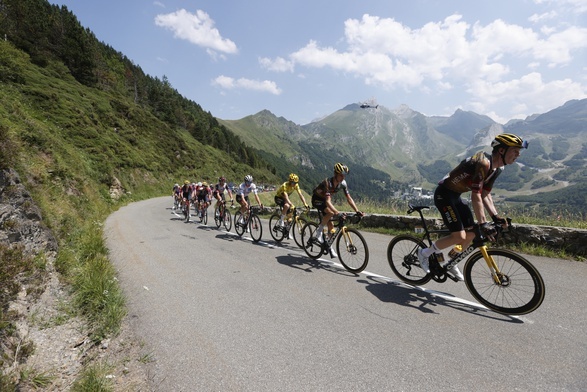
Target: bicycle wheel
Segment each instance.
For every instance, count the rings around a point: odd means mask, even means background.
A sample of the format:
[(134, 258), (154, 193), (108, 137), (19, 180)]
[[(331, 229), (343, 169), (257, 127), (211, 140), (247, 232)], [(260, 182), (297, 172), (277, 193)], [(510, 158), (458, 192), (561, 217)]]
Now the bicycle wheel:
[(364, 270), (368, 264), (369, 256), (369, 252), (367, 244), (363, 236), (355, 229), (346, 228), (346, 233), (342, 232), (339, 235), (336, 241), (336, 248), (338, 253), (338, 257), (345, 269), (350, 272), (358, 273)]
[(251, 237), (253, 240), (253, 242), (257, 242), (261, 240), (262, 234), (262, 226), (260, 218), (255, 214), (254, 214), (250, 216), (249, 223), (249, 229)]
[(232, 220), (230, 211), (226, 209), (224, 209), (224, 213), (222, 218), (222, 222), (224, 226), (227, 231), (230, 231), (232, 226)]
[(235, 214), (234, 219), (234, 224), (236, 233), (240, 236), (244, 234), (246, 226), (248, 222), (240, 223), (243, 218), (243, 214), (239, 211), (238, 210)]
[(295, 243), (301, 248), (303, 248), (302, 232), (303, 226), (307, 223), (306, 219), (298, 217), (294, 220), (290, 229), (291, 234), (292, 233)]
[(269, 221), (269, 225), (270, 233), (273, 239), (277, 242), (281, 242), (284, 238), (285, 235), (283, 226), (280, 227), (278, 224), (281, 216), (275, 214), (270, 217)]
[(302, 233), (302, 242), (304, 250), (308, 256), (312, 259), (318, 259), (323, 253), (323, 249), (322, 244), (317, 241), (315, 237), (316, 231), (318, 227), (318, 224), (314, 222), (308, 222), (303, 226)]
[(388, 245), (387, 254), (388, 261), (391, 268), (395, 275), (401, 280), (407, 283), (415, 285), (421, 285), (427, 283), (432, 278), (420, 266), (417, 254), (418, 250), (426, 247), (425, 243), (418, 238), (406, 234), (400, 235), (393, 238)]
[(205, 226), (206, 224), (207, 226), (208, 220), (208, 209), (206, 208), (203, 212), (202, 220)]
[(214, 211), (214, 219), (216, 227), (219, 228), (222, 224), (222, 218), (220, 214), (219, 206), (217, 204)]
[(474, 298), (487, 307), (497, 312), (510, 315), (520, 315), (529, 313), (537, 309), (542, 303), (545, 296), (545, 284), (538, 270), (527, 260), (521, 256), (508, 250), (488, 249), (487, 252), (498, 267), (501, 274), (499, 278), (502, 283), (497, 283), (481, 252), (476, 252), (466, 262), (464, 269), (464, 275), (466, 286)]

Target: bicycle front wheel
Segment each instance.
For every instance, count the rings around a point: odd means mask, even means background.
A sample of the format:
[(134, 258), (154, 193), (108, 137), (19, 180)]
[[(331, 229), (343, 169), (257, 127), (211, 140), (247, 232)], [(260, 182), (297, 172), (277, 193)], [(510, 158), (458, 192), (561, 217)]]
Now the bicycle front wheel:
[(387, 254), (388, 261), (391, 268), (395, 275), (401, 280), (409, 284), (416, 285), (421, 285), (430, 281), (431, 276), (424, 271), (421, 267), (417, 256), (419, 249), (427, 247), (422, 240), (412, 236), (403, 234), (405, 235), (399, 235), (393, 238), (388, 245)]
[(240, 236), (244, 234), (247, 223), (246, 221), (245, 221), (241, 223), (242, 220), (244, 220), (241, 211), (237, 211), (235, 214), (234, 219), (235, 232)]
[(303, 244), (302, 235), (302, 230), (304, 226), (307, 222), (306, 219), (297, 217), (299, 218), (294, 219), (294, 220), (290, 229), (290, 231), (292, 234), (295, 242), (300, 248), (304, 248)]
[(323, 253), (323, 249), (322, 244), (317, 241), (315, 237), (318, 224), (314, 222), (308, 222), (303, 226), (302, 233), (302, 242), (304, 250), (308, 256), (312, 259), (318, 259)]
[(203, 219), (203, 224), (206, 225), (207, 225), (208, 221), (208, 212), (207, 207), (203, 212), (202, 221)]
[(346, 270), (355, 273), (359, 273), (365, 269), (368, 263), (369, 257), (369, 252), (366, 241), (360, 233), (355, 229), (350, 229), (348, 228), (340, 233), (336, 241), (336, 246), (339, 259)]
[(260, 218), (256, 215), (251, 215), (249, 221), (249, 229), (251, 237), (253, 240), (253, 242), (257, 242), (261, 240), (262, 234), (262, 226)]
[(222, 219), (222, 222), (224, 226), (227, 231), (230, 231), (232, 226), (232, 221), (231, 214), (229, 210), (225, 209), (224, 212)]
[(497, 266), (500, 272), (495, 276), (480, 252), (473, 254), (467, 261), (464, 268), (464, 275), (466, 286), (474, 298), (487, 307), (499, 313), (510, 315), (521, 315), (529, 313), (537, 309), (543, 302), (545, 295), (545, 284), (538, 270), (527, 260), (521, 256), (511, 251), (498, 249), (488, 249), (487, 252)]
[(222, 218), (219, 206), (218, 204), (215, 208), (214, 214), (214, 218), (217, 229), (218, 227), (219, 229), (222, 224)]
[(281, 216), (276, 214), (275, 214), (270, 217), (269, 221), (269, 225), (270, 233), (272, 237), (276, 242), (281, 242), (285, 236), (283, 226), (280, 227), (278, 224)]

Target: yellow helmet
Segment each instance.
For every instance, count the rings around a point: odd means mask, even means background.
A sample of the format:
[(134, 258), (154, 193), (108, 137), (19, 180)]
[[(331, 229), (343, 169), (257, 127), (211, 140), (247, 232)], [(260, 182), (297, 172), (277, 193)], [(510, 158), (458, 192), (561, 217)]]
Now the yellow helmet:
[(184, 183), (186, 185), (188, 185), (190, 183), (189, 180), (185, 180)]
[(490, 145), (494, 148), (502, 146), (506, 147), (510, 147), (527, 148), (528, 146), (528, 142), (523, 140), (518, 136), (514, 134), (506, 133), (501, 134), (497, 135)]
[(336, 163), (334, 167), (334, 173), (339, 174), (346, 174), (349, 172), (349, 168), (341, 163)]
[(207, 187), (208, 185), (208, 183), (207, 182), (203, 182), (202, 185), (203, 187)]
[(288, 178), (289, 182), (293, 182), (297, 183), (299, 182), (299, 178), (297, 174), (291, 173)]

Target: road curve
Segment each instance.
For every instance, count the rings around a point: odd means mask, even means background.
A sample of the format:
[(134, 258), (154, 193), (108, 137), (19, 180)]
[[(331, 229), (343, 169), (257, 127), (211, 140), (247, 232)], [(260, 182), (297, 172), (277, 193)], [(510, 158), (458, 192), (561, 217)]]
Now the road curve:
[(545, 302), (536, 312), (520, 317), (508, 317), (486, 310), (472, 299), (463, 283), (431, 283), (420, 289), (397, 282), (387, 264), (385, 253), (390, 237), (364, 232), (371, 255), (366, 271), (359, 275), (348, 273), (330, 258), (311, 261), (290, 240), (278, 245), (270, 238), (266, 220), (262, 241), (254, 245), (246, 234), (242, 238), (215, 228), (213, 224), (185, 223), (171, 211), (171, 196), (138, 202), (122, 208), (107, 219), (105, 229), (107, 245), (127, 300), (131, 327), (142, 340), (153, 361), (150, 365), (154, 391), (468, 391), (520, 390), (583, 391), (587, 388), (587, 342), (584, 332), (587, 316), (583, 302), (587, 295), (587, 267), (585, 263), (525, 256), (540, 269), (547, 286)]

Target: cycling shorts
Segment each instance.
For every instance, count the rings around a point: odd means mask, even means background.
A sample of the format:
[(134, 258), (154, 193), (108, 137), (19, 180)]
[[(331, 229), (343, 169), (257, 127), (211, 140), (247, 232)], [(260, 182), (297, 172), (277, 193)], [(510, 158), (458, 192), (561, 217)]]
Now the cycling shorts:
[(275, 195), (274, 200), (277, 206), (283, 207), (285, 202), (285, 199), (281, 197), (276, 196)]
[(450, 190), (442, 185), (440, 185), (435, 189), (434, 199), (435, 205), (441, 214), (444, 223), (450, 232), (459, 232), (474, 225), (474, 218), (470, 208), (465, 201), (461, 198), (461, 194)]
[(323, 213), (327, 206), (326, 204), (326, 200), (315, 195), (313, 195), (312, 198), (312, 206), (322, 213)]
[[(239, 203), (240, 204), (243, 199), (243, 196), (241, 195), (236, 195), (236, 199), (237, 203)], [(249, 197), (247, 196), (245, 196), (244, 199), (247, 203), (248, 205), (249, 203)]]

